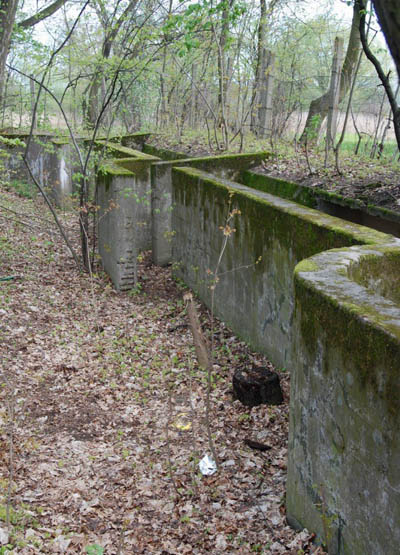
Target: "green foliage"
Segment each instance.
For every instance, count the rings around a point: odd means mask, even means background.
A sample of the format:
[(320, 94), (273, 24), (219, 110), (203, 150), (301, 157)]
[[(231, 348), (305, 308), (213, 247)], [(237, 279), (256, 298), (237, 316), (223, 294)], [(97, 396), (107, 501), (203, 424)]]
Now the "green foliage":
[(92, 544), (85, 547), (85, 552), (89, 555), (103, 555), (104, 553), (104, 548), (97, 544)]
[(321, 115), (319, 114), (315, 114), (311, 119), (310, 124), (308, 127), (306, 131), (307, 140), (311, 142), (317, 140), (318, 136), (318, 132), (320, 128), (321, 122)]
[(35, 186), (26, 182), (19, 180), (13, 180), (5, 184), (6, 189), (14, 192), (20, 196), (26, 198), (33, 199), (37, 196), (37, 192)]
[(17, 137), (13, 139), (8, 137), (0, 136), (0, 143), (8, 147), (21, 147), (25, 148), (26, 146), (25, 142), (21, 139)]

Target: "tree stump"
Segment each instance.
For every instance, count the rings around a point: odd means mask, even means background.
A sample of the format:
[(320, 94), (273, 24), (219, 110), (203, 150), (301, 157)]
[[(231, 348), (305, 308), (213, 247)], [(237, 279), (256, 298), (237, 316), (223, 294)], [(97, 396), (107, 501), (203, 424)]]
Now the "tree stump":
[(240, 400), (245, 406), (252, 407), (262, 404), (277, 405), (283, 403), (283, 396), (280, 384), (280, 380), (278, 374), (266, 368), (252, 365), (252, 367), (236, 370), (233, 377), (233, 388), (236, 398)]

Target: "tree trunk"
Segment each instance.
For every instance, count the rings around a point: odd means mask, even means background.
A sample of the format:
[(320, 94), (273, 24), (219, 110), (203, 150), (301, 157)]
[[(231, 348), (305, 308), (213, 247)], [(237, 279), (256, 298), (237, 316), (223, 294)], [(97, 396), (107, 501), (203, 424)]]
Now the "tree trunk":
[(275, 56), (272, 52), (264, 49), (262, 57), (263, 61), (262, 66), (262, 73), (260, 83), (258, 107), (257, 129), (256, 133), (259, 137), (263, 138), (272, 134), (272, 106), (274, 78), (273, 71), (274, 73)]
[(257, 58), (253, 93), (251, 117), (251, 123), (250, 128), (253, 133), (257, 134), (258, 128), (258, 112), (260, 96), (260, 92), (262, 77), (262, 72), (266, 50), (267, 34), (267, 15), (266, 0), (260, 0), (260, 17), (258, 29)]
[(218, 91), (218, 124), (221, 128), (224, 140), (224, 148), (228, 149), (228, 127), (227, 116), (228, 108), (227, 104), (228, 84), (228, 66), (226, 58), (226, 51), (227, 41), (229, 37), (229, 16), (235, 0), (227, 0), (222, 13), (221, 26), (221, 30), (218, 42), (218, 55), (217, 59), (218, 63), (218, 82), (219, 86)]
[(280, 0), (270, 0), (267, 7), (267, 0), (260, 0), (260, 16), (257, 34), (257, 57), (254, 83), (251, 102), (251, 118), (250, 129), (257, 136), (265, 125), (260, 123), (260, 115), (263, 116), (262, 105), (265, 107), (265, 99), (267, 102), (267, 110), (269, 110), (269, 103), (271, 98), (272, 86), (272, 73), (269, 67), (272, 54), (267, 49), (267, 40), (271, 17)]
[(33, 80), (33, 75), (31, 75), (30, 84), (30, 93), (31, 111), (33, 119), (32, 124), (32, 130), (35, 130), (37, 126), (37, 113), (34, 109), (36, 98), (35, 88), (35, 84)]
[(114, 42), (123, 24), (127, 22), (128, 17), (135, 9), (139, 0), (130, 0), (123, 12), (114, 23), (110, 22), (110, 17), (105, 8), (106, 4), (102, 2), (93, 2), (101, 24), (103, 27), (104, 35), (102, 47), (102, 57), (93, 75), (88, 97), (87, 111), (85, 121), (87, 129), (95, 129), (101, 108), (99, 107), (104, 105), (104, 97), (99, 103), (99, 97), (101, 90), (102, 81), (105, 77), (105, 66), (104, 62), (110, 58)]
[(400, 80), (400, 13), (398, 0), (372, 0), (378, 20), (393, 58), (396, 65), (397, 70)]
[(99, 111), (99, 94), (101, 82), (101, 78), (100, 73), (96, 73), (93, 78), (89, 91), (87, 105), (87, 112), (85, 120), (86, 124), (86, 128), (90, 130), (95, 128), (96, 123)]
[(3, 95), (5, 83), (6, 67), (6, 63), (11, 41), (11, 37), (14, 25), (17, 7), (18, 5), (18, 0), (0, 0), (0, 105), (3, 105)]
[[(351, 85), (353, 73), (356, 67), (361, 46), (359, 33), (360, 15), (359, 3), (355, 2), (353, 9), (352, 25), (346, 54), (341, 73), (341, 80), (338, 100), (340, 104), (346, 95)], [(301, 142), (305, 142), (307, 138), (308, 133), (312, 130), (314, 136), (318, 136), (320, 130), (323, 122), (327, 116), (329, 109), (330, 92), (329, 90), (318, 98), (313, 100), (310, 104), (309, 110), (304, 129), (300, 139)], [(318, 120), (315, 116), (319, 116)]]
[(326, 152), (327, 152), (334, 147), (337, 127), (338, 106), (340, 82), (341, 77), (340, 75), (342, 59), (343, 45), (343, 39), (336, 37), (335, 42), (330, 84), (329, 95), (329, 102), (328, 115), (326, 139)]

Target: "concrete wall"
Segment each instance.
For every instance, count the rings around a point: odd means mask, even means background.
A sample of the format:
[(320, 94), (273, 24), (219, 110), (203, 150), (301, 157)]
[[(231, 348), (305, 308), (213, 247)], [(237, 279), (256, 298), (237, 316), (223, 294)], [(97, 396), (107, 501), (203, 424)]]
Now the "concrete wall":
[(244, 171), (240, 177), (240, 182), (245, 185), (304, 205), (357, 224), (363, 225), (400, 237), (400, 214), (392, 210), (364, 203), (357, 199), (344, 197), (340, 194), (327, 191), (316, 187), (312, 187), (291, 182), (253, 171)]
[[(240, 211), (231, 224), (236, 230), (228, 239), (219, 272), (220, 276), (215, 293), (215, 311), (243, 338), (267, 354), (278, 367), (286, 366), (291, 372), (290, 431), (287, 494), (287, 513), (290, 524), (315, 532), (334, 554), (395, 553), (400, 540), (400, 439), (398, 432), (400, 421), (400, 299), (399, 278), (400, 242), (391, 236), (352, 224), (283, 199), (226, 181), (192, 168), (175, 168), (173, 172), (173, 227), (176, 232), (173, 242), (176, 273), (209, 304), (211, 293), (208, 271), (215, 269), (225, 238), (220, 228), (233, 208)], [(379, 268), (384, 269), (389, 277), (379, 280)]]
[[(38, 180), (57, 206), (65, 208), (69, 206), (71, 195), (76, 189), (72, 175), (77, 171), (77, 157), (74, 148), (67, 140), (57, 139), (50, 135), (34, 135), (31, 141), (26, 155), (28, 163), (34, 178)], [(22, 158), (26, 147), (1, 145), (1, 149), (7, 154), (3, 159), (8, 176), (11, 181), (16, 180), (28, 183), (33, 183), (29, 172)], [(18, 138), (27, 143), (28, 135), (18, 135)], [(15, 135), (10, 135), (5, 138), (15, 138)]]
[(149, 250), (151, 246), (152, 231), (151, 212), (151, 189), (150, 168), (152, 163), (158, 159), (137, 152), (137, 158), (133, 159), (114, 161), (125, 163), (131, 169), (126, 169), (122, 165), (111, 162), (107, 162), (102, 166), (97, 179), (99, 213), (98, 228), (98, 235), (99, 251), (104, 268), (111, 278), (116, 288), (120, 290), (130, 289), (136, 285), (136, 263), (138, 253), (142, 250)]
[(322, 253), (297, 266), (295, 277), (295, 315), (293, 325), (293, 350), (295, 363), (291, 379), (290, 426), (287, 492), (287, 515), (292, 525), (318, 532), (329, 548), (329, 553), (384, 555), (397, 552), (400, 541), (400, 396), (400, 304), (372, 289), (361, 285), (352, 279), (353, 271), (368, 284), (377, 264), (383, 264), (394, 252), (398, 260), (400, 250), (397, 242), (395, 247), (355, 247), (345, 250)]
[[(314, 254), (328, 249), (365, 243), (385, 242), (387, 235), (346, 222), (265, 193), (255, 191), (239, 184), (219, 179), (193, 168), (173, 168), (173, 199), (172, 224), (175, 234), (173, 241), (173, 261), (179, 266), (178, 275), (204, 298), (209, 303), (210, 293), (206, 278), (208, 269), (215, 270), (224, 236), (220, 229), (224, 224), (231, 207), (241, 210), (241, 215), (236, 217), (232, 225), (237, 229), (228, 242), (220, 270), (222, 275), (218, 284), (218, 296), (215, 307), (218, 315), (233, 327), (242, 337), (256, 348), (265, 352), (278, 367), (287, 367), (290, 363), (292, 336), (292, 322), (294, 305), (293, 282), (293, 271), (298, 262)], [(262, 261), (254, 265), (261, 255)], [(235, 269), (249, 266), (241, 270)]]
[(188, 166), (196, 167), (209, 172), (218, 177), (238, 180), (243, 171), (258, 165), (270, 156), (266, 151), (257, 153), (215, 156), (196, 158), (189, 158), (170, 161), (164, 161), (153, 164), (151, 169), (152, 191), (152, 224), (153, 228), (152, 243), (152, 254), (154, 263), (161, 266), (171, 263), (172, 259), (172, 244), (171, 240), (174, 234), (172, 223), (172, 189), (171, 176), (172, 168)]
[[(172, 262), (171, 249), (171, 240), (174, 234), (171, 222), (172, 205), (171, 194), (171, 171), (173, 166), (186, 166), (190, 164), (206, 169), (210, 169), (216, 174), (224, 177), (237, 178), (243, 170), (256, 166), (268, 157), (268, 152), (177, 160), (167, 163), (152, 155), (116, 144), (100, 140), (96, 142), (97, 149), (106, 149), (106, 153), (114, 157), (113, 162), (104, 164), (98, 179), (98, 201), (100, 208), (100, 215), (98, 228), (100, 253), (104, 267), (111, 277), (117, 289), (126, 289), (135, 285), (135, 275), (132, 271), (133, 254), (151, 248), (154, 262), (159, 265), (165, 265)], [(119, 208), (110, 211), (110, 203), (116, 204)], [(125, 259), (129, 259), (129, 264), (125, 265)], [(125, 194), (129, 187), (130, 193)], [(168, 151), (169, 155), (175, 154)]]

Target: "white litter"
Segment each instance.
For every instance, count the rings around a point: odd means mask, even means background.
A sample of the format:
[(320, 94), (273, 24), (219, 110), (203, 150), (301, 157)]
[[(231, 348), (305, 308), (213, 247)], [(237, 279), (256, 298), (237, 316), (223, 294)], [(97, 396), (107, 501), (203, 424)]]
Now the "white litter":
[(207, 476), (213, 475), (217, 470), (217, 466), (215, 461), (207, 454), (200, 460), (199, 465), (200, 472), (204, 475)]
[(4, 545), (8, 544), (9, 540), (9, 534), (7, 530), (3, 528), (0, 528), (0, 545)]

